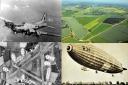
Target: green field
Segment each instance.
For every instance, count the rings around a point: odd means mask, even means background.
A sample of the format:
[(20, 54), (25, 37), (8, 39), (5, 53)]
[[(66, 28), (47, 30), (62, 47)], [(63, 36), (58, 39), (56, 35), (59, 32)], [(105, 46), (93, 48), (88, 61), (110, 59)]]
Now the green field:
[(76, 19), (80, 24), (85, 25), (94, 20), (98, 18), (96, 17), (87, 16), (83, 17), (76, 17)]
[[(69, 28), (63, 28), (62, 31), (62, 38), (67, 37), (68, 34), (71, 33), (73, 33), (71, 35), (79, 40), (80, 39), (81, 39), (88, 33), (87, 29), (83, 29), (85, 28), (79, 23), (78, 22), (75, 18), (69, 17), (63, 17), (63, 20), (67, 22), (65, 23), (68, 23)], [(64, 42), (65, 42), (65, 41), (64, 40)]]
[[(90, 40), (93, 42), (105, 42), (103, 43), (108, 42), (112, 42), (110, 43), (119, 42), (123, 42), (127, 41), (128, 37), (128, 20), (125, 20), (119, 24), (115, 25), (116, 26), (110, 27), (112, 28), (108, 30), (95, 37)], [(101, 38), (105, 40), (103, 41), (99, 40), (99, 38)]]
[(68, 35), (69, 35), (71, 30), (68, 28), (63, 28), (62, 31), (62, 36), (64, 37)]
[(66, 17), (72, 16), (73, 14), (77, 12), (77, 11), (70, 10), (66, 10), (63, 12), (63, 16)]
[[(80, 8), (79, 6), (75, 6), (73, 5), (70, 9), (69, 7), (62, 10), (62, 20), (66, 22), (66, 26), (68, 27), (62, 28), (62, 42), (82, 42), (80, 43), (87, 42), (98, 42), (96, 43), (105, 42), (124, 42), (128, 41), (128, 18), (127, 20), (128, 13), (127, 9), (125, 9), (117, 7), (101, 7), (103, 6), (97, 7), (87, 7)], [(116, 24), (112, 24), (108, 22), (104, 22), (105, 20), (110, 19), (112, 20), (108, 20), (111, 22), (116, 22), (112, 19), (116, 18), (120, 19), (121, 21), (117, 23)], [(125, 18), (123, 19), (121, 20), (121, 18)]]
[(102, 23), (98, 25), (86, 36), (85, 36), (84, 40), (88, 40), (90, 38), (94, 37), (98, 35), (104, 31), (109, 30), (107, 29), (111, 29), (109, 28), (113, 25)]
[(75, 37), (68, 36), (62, 39), (62, 41), (66, 43), (71, 42), (80, 42), (76, 39), (75, 38)]

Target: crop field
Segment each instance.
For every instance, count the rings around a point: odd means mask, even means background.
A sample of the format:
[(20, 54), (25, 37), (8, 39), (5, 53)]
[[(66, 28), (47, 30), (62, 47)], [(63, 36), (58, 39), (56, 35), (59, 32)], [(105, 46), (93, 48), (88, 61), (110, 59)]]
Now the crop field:
[[(112, 27), (110, 27), (112, 28), (108, 30), (95, 37), (90, 40), (93, 42), (114, 42), (112, 43), (117, 42), (126, 42), (128, 38), (128, 20), (126, 20), (122, 22), (121, 23), (116, 25)], [(103, 40), (98, 40), (101, 39)]]
[(86, 42), (103, 43), (107, 42), (109, 43), (124, 42), (128, 42), (128, 9), (116, 6), (101, 6), (91, 7), (91, 6), (86, 4), (81, 6), (81, 4), (74, 4), (69, 7), (69, 5), (67, 9), (66, 6), (63, 6), (62, 13), (62, 20), (66, 23), (61, 23), (65, 26), (63, 27), (62, 28), (62, 42), (66, 42), (72, 43), (79, 42), (81, 43)]
[[(73, 38), (78, 40), (84, 38), (84, 37), (88, 32), (88, 30), (87, 29), (83, 29), (85, 28), (79, 23), (78, 22), (75, 18), (69, 17), (63, 17), (63, 20), (67, 23), (68, 23), (67, 27), (66, 27), (62, 29), (62, 33), (63, 37), (62, 35), (63, 40), (65, 40), (65, 36), (67, 41), (67, 36), (71, 36), (68, 38), (71, 39), (71, 37), (75, 37)], [(69, 41), (70, 41), (70, 40), (69, 39)], [(74, 40), (73, 39), (73, 41), (74, 41)]]
[(80, 24), (85, 25), (98, 18), (96, 17), (87, 16), (83, 17), (76, 17), (76, 19)]
[(90, 38), (94, 37), (98, 35), (104, 31), (109, 29), (111, 26), (110, 24), (108, 24), (102, 23), (98, 25), (94, 28), (93, 29), (87, 36), (86, 35), (84, 39), (86, 39), (86, 40)]
[(69, 10), (65, 10), (63, 13), (63, 16), (67, 17), (65, 16), (71, 16), (78, 11)]

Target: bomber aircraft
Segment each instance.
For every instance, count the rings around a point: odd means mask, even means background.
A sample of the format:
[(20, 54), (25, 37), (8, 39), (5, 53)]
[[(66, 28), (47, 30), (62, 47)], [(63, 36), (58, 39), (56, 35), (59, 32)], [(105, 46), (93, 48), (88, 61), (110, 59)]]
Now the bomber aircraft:
[(42, 32), (38, 31), (36, 31), (45, 27), (47, 27), (55, 29), (55, 27), (47, 25), (47, 15), (48, 14), (44, 13), (40, 21), (33, 24), (34, 23), (30, 23), (22, 22), (22, 24), (18, 25), (17, 25), (11, 21), (3, 18), (1, 17), (0, 16), (0, 20), (3, 24), (2, 25), (7, 27), (11, 29), (15, 34), (20, 33), (27, 35), (31, 35), (34, 34), (38, 36), (42, 34), (47, 35), (49, 34), (46, 32), (40, 31)]

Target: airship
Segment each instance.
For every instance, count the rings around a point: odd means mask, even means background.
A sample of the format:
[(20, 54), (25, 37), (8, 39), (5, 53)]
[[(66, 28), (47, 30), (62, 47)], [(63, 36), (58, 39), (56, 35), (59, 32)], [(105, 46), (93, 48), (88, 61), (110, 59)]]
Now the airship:
[(72, 59), (78, 63), (83, 66), (91, 69), (96, 70), (96, 74), (98, 70), (99, 71), (101, 71), (106, 73), (110, 73), (112, 74), (116, 73), (120, 73), (127, 69), (122, 66), (122, 65), (117, 59), (106, 52), (102, 50), (99, 48), (98, 48), (91, 44), (86, 44), (82, 45), (78, 44), (69, 44), (67, 47), (67, 51), (69, 55)]

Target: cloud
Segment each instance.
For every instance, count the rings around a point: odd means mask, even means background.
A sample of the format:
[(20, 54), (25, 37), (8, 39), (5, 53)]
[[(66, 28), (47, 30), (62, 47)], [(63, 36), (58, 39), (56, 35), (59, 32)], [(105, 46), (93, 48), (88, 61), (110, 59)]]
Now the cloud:
[(19, 10), (19, 7), (16, 5), (14, 5), (14, 10)]
[(10, 5), (9, 4), (1, 3), (1, 10), (6, 10), (10, 8)]

